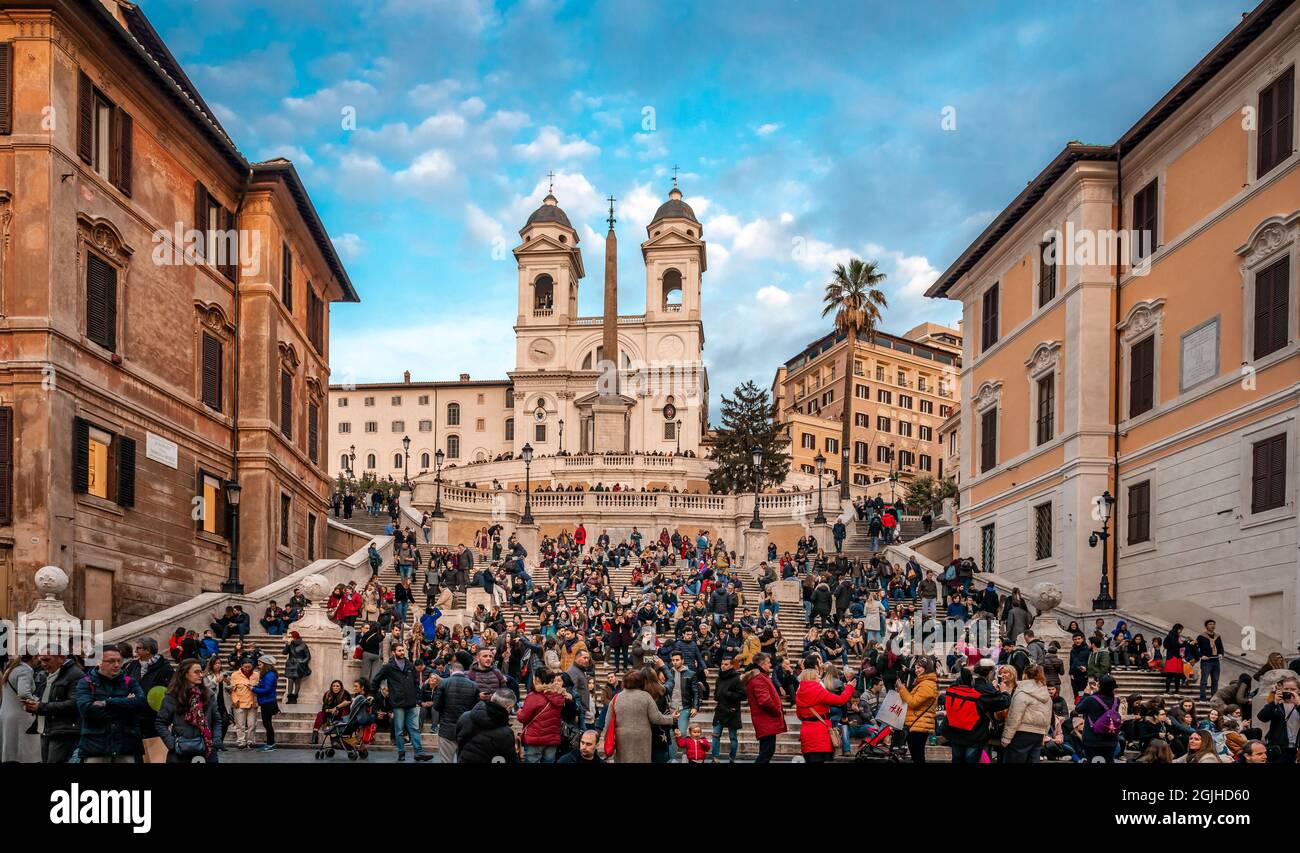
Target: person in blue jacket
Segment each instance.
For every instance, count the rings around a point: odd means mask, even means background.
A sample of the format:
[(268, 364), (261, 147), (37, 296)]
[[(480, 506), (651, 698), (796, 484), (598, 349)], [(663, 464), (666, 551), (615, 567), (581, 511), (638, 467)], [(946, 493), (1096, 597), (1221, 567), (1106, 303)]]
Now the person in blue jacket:
[(276, 743), (273, 719), (280, 711), (277, 698), (278, 677), (275, 657), (268, 655), (262, 655), (258, 662), (260, 677), (258, 684), (253, 687), (252, 691), (257, 701), (263, 725), (266, 732), (266, 741), (258, 750), (263, 752), (276, 750)]

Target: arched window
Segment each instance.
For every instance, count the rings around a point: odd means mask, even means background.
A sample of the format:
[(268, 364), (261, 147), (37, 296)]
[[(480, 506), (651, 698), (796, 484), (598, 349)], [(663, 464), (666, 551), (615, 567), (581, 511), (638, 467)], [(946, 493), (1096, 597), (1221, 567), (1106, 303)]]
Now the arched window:
[(345, 454), (340, 457), (340, 469), (345, 471), (348, 470), (349, 462), (349, 456)]
[(554, 284), (552, 279), (549, 275), (543, 274), (534, 281), (534, 310), (545, 310), (553, 308), (554, 294)]
[(677, 269), (668, 269), (663, 276), (663, 311), (680, 311), (682, 303), (682, 275)]
[(393, 469), (401, 469), (403, 466), (403, 455), (400, 453), (396, 453), (394, 456)]
[(460, 426), (460, 407), (458, 403), (449, 403), (447, 407), (447, 426)]
[(375, 454), (372, 453), (367, 456), (367, 470), (375, 470), (377, 467), (377, 460)]
[(420, 460), (420, 464), (422, 469), (427, 469), (430, 465), (430, 453), (425, 452), (421, 454)]
[(447, 440), (447, 457), (450, 459), (460, 459), (460, 442), (459, 437), (455, 435), (450, 435)]
[(505, 440), (509, 441), (513, 441), (514, 437), (514, 418), (507, 418), (505, 422)]
[[(604, 358), (603, 345), (598, 345), (594, 351), (588, 353), (584, 359), (581, 369), (586, 370), (594, 369), (594, 365), (598, 365)], [(620, 355), (621, 369), (630, 369), (631, 365), (630, 357), (624, 350)]]

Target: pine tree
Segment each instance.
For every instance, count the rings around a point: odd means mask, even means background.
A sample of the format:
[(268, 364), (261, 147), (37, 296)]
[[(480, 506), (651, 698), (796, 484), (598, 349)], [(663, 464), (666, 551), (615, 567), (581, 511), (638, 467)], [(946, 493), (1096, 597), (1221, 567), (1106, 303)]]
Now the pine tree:
[(751, 492), (755, 489), (752, 450), (756, 445), (763, 450), (763, 461), (760, 469), (761, 487), (783, 482), (790, 468), (790, 458), (783, 426), (776, 421), (776, 405), (770, 401), (768, 392), (749, 381), (735, 389), (733, 398), (721, 397), (721, 426), (717, 431), (710, 457), (718, 463), (708, 479), (712, 491), (722, 493)]

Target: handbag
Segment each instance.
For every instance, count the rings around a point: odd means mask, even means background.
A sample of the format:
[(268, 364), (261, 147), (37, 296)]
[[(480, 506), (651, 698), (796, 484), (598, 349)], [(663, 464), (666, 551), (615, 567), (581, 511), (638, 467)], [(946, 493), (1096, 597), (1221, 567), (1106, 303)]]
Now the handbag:
[(610, 703), (608, 710), (608, 718), (607, 731), (603, 747), (603, 751), (606, 758), (612, 758), (616, 750), (616, 696)]
[(842, 748), (842, 733), (840, 729), (821, 717), (814, 707), (810, 709), (817, 721), (827, 724), (828, 733), (833, 750), (838, 753)]
[(175, 747), (174, 751), (178, 757), (189, 758), (206, 754), (206, 745), (204, 740), (201, 736), (192, 738), (177, 738), (175, 742)]

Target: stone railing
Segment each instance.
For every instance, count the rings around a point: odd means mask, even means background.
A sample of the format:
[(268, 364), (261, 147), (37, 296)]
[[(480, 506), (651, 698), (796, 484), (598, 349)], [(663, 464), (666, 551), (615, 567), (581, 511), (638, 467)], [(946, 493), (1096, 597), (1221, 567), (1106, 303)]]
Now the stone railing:
[(300, 586), (309, 575), (321, 574), (331, 586), (355, 580), (362, 586), (369, 578), (368, 543), (374, 540), (386, 564), (392, 557), (392, 536), (370, 537), (331, 518), (327, 524), (332, 528), (342, 528), (348, 532), (366, 536), (367, 545), (343, 558), (317, 560), (290, 574), (258, 589), (237, 595), (221, 592), (202, 593), (187, 601), (149, 616), (116, 627), (104, 633), (104, 644), (133, 640), (141, 636), (153, 636), (162, 646), (177, 627), (184, 627), (201, 631), (207, 628), (214, 614), (220, 614), (228, 606), (241, 605), (250, 618), (254, 631), (259, 630), (257, 626), (263, 611), (270, 601), (287, 602), (296, 586)]

